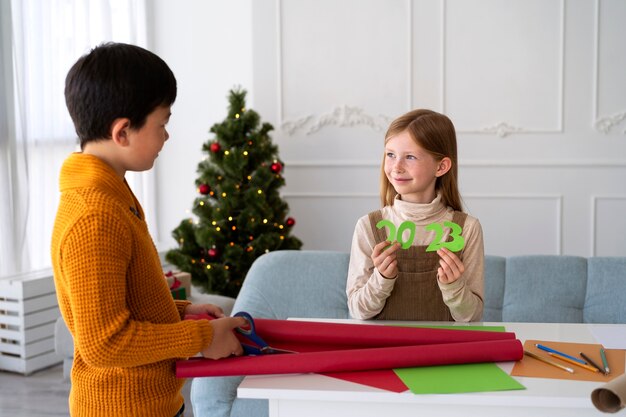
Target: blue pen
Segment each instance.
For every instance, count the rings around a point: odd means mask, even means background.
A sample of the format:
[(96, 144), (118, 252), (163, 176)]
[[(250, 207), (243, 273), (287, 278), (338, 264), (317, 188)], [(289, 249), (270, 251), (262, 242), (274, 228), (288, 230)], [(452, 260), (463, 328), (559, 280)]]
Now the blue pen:
[(539, 344), (535, 344), (536, 347), (542, 350), (549, 352), (555, 353), (562, 356), (566, 357), (579, 363), (586, 365), (588, 365), (587, 362), (586, 362), (582, 360), (566, 354), (543, 345)]

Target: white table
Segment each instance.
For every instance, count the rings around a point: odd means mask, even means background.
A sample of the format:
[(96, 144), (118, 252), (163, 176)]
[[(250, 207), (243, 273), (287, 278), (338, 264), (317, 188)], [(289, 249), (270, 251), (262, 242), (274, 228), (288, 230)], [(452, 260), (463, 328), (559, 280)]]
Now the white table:
[[(238, 398), (269, 399), (269, 417), (317, 417), (340, 416), (378, 417), (427, 416), (495, 416), (499, 417), (536, 416), (607, 416), (594, 407), (590, 399), (591, 391), (604, 383), (521, 377), (514, 377), (527, 389), (519, 390), (462, 394), (440, 394), (416, 395), (409, 392), (395, 393), (316, 374), (247, 376), (238, 389)], [(509, 331), (515, 332), (519, 340), (533, 339), (587, 343), (597, 343), (587, 324), (515, 323), (483, 323), (484, 325), (503, 326)], [(497, 363), (509, 375), (515, 362)], [(626, 332), (626, 325), (613, 325), (616, 332)], [(352, 323), (348, 320), (319, 320), (337, 322)]]

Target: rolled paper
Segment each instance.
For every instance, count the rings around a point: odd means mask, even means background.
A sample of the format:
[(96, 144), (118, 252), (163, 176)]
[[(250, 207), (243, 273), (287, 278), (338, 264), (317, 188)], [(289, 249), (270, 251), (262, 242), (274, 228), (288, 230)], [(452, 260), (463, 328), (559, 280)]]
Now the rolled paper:
[[(513, 361), (520, 360), (524, 354), (522, 343), (513, 337), (502, 338), (502, 333), (492, 332), (458, 331), (464, 335), (457, 335), (457, 331), (431, 332), (440, 329), (406, 328), (383, 326), (355, 325), (347, 325), (353, 334), (344, 334), (346, 327), (321, 323), (272, 320), (274, 327), (292, 326), (297, 329), (300, 324), (309, 330), (298, 334), (280, 333), (281, 338), (290, 340), (280, 345), (273, 342), (269, 345), (282, 348), (286, 345), (291, 349), (302, 353), (233, 357), (217, 360), (200, 358), (178, 361), (176, 365), (176, 376), (180, 378), (215, 376), (266, 375), (277, 374), (339, 372), (402, 368), (419, 366), (452, 365), (468, 363)], [(264, 327), (268, 323), (261, 319), (255, 319), (257, 333), (269, 343), (269, 339)], [(306, 339), (324, 326), (326, 330), (317, 335), (317, 340), (322, 339), (324, 344), (312, 344)], [(479, 337), (473, 333), (482, 333), (484, 337), (492, 335), (492, 339), (476, 341), (461, 341), (465, 337)], [(387, 339), (389, 334), (394, 335), (400, 346), (389, 346), (392, 342)], [(346, 345), (358, 343), (362, 347), (349, 349)], [(411, 330), (413, 340), (408, 340), (405, 330)], [(333, 349), (333, 343), (337, 343), (341, 350)], [(278, 333), (272, 333), (272, 337), (277, 337)], [(297, 343), (291, 339), (298, 339)]]
[(591, 398), (592, 402), (597, 409), (603, 412), (615, 413), (626, 407), (626, 374), (623, 374), (591, 392)]
[(366, 347), (382, 347), (449, 343), (515, 339), (515, 334), (511, 332), (497, 332), (472, 330), (450, 329), (414, 327), (387, 326), (364, 324), (352, 324), (268, 319), (254, 318), (257, 334), (271, 345), (275, 342), (283, 343), (296, 342), (303, 345), (320, 345)]

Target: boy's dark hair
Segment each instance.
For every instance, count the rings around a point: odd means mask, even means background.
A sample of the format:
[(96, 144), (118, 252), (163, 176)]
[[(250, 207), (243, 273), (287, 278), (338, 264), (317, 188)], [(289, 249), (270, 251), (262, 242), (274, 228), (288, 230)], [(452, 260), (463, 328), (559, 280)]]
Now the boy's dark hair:
[(132, 129), (140, 129), (145, 123), (147, 117), (156, 107), (172, 105), (177, 95), (176, 79), (167, 64), (159, 57), (146, 49), (133, 45), (118, 43), (106, 43), (96, 47), (77, 61), (68, 72), (65, 85), (65, 94), (66, 104), (78, 135), (81, 148), (88, 142), (111, 137), (110, 127), (116, 118), (129, 118)]

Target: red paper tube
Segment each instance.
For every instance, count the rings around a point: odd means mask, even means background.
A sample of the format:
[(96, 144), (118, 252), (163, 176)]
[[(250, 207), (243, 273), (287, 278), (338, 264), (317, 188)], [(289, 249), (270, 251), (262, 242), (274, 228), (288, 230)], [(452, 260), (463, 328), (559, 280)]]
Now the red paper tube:
[(509, 332), (498, 332), (455, 329), (447, 329), (416, 327), (386, 326), (366, 324), (349, 324), (265, 319), (255, 318), (256, 332), (271, 345), (270, 341), (287, 342), (295, 342), (303, 344), (338, 345), (346, 345), (358, 347), (384, 347), (429, 344), (435, 344), (465, 342), (516, 339), (515, 333)]
[(184, 361), (178, 361), (176, 365), (176, 374), (178, 378), (197, 377), (258, 375), (279, 374), (339, 372), (457, 364), (512, 361), (520, 360), (523, 355), (523, 347), (519, 339), (454, 343), (357, 349), (349, 350), (237, 357), (215, 360), (200, 358), (194, 358)]
[[(462, 326), (457, 329), (446, 329), (422, 327), (409, 327), (365, 324), (351, 324), (255, 318), (256, 333), (271, 345), (291, 346), (295, 343), (303, 345), (314, 345), (355, 347), (383, 347), (413, 345), (451, 343), (496, 340), (508, 340), (517, 338), (513, 332), (499, 332), (472, 330), (463, 330)], [(205, 315), (193, 315), (185, 318), (194, 319), (210, 318)]]

